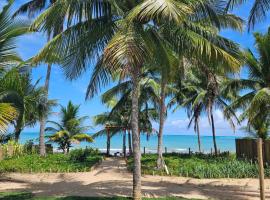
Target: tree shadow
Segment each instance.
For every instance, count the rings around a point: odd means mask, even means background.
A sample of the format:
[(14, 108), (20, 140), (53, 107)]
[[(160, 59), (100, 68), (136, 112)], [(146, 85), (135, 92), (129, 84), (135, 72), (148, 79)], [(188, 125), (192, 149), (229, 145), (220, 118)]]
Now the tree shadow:
[[(205, 184), (195, 184), (188, 180), (182, 183), (175, 183), (168, 181), (142, 181), (142, 192), (145, 197), (164, 197), (169, 196), (184, 197), (188, 198), (191, 195), (199, 196), (196, 198), (204, 198), (225, 200), (232, 199), (242, 200), (253, 199), (259, 199), (259, 190), (246, 187), (234, 185), (216, 185), (216, 181)], [(121, 180), (101, 181), (90, 183), (80, 182), (82, 181), (66, 180), (61, 174), (58, 176), (64, 179), (57, 182), (50, 183), (42, 182), (31, 183), (26, 180), (27, 186), (24, 190), (31, 192), (36, 196), (71, 196), (94, 197), (105, 197), (128, 196), (132, 196), (132, 181), (128, 179), (126, 180)], [(266, 191), (266, 199), (270, 198), (270, 192)], [(60, 199), (68, 200), (73, 198), (67, 197)], [(10, 189), (9, 191), (19, 191)], [(16, 182), (16, 179), (11, 181)]]

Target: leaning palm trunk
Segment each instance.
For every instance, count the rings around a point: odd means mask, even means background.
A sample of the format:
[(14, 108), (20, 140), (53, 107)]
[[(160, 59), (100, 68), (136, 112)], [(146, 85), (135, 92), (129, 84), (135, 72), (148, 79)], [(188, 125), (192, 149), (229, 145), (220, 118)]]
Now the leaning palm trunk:
[(212, 132), (213, 138), (214, 150), (216, 156), (218, 154), (216, 140), (215, 126), (214, 121), (213, 114), (211, 110), (211, 120)]
[(168, 170), (163, 157), (163, 133), (165, 118), (166, 109), (165, 102), (165, 90), (166, 84), (163, 80), (162, 82), (161, 89), (160, 110), (160, 121), (158, 137), (158, 151), (157, 168), (160, 169), (165, 169), (167, 174), (169, 174)]
[(138, 117), (139, 110), (138, 106), (139, 86), (139, 74), (138, 70), (134, 69), (133, 68), (134, 71), (132, 75), (133, 88), (132, 97), (132, 110), (131, 117), (132, 121), (131, 123), (132, 129), (132, 133), (133, 153), (134, 164), (133, 171), (133, 199), (136, 200), (141, 200), (141, 161), (140, 140), (139, 128), (138, 119), (139, 115)]
[[(41, 156), (45, 156), (46, 155), (45, 138), (45, 126), (46, 122), (47, 118), (46, 120), (46, 115), (43, 115), (41, 118), (40, 123), (40, 127), (39, 144), (40, 154)], [(45, 100), (47, 103), (48, 99), (49, 85), (49, 84), (51, 73), (51, 67), (52, 67), (50, 63), (47, 68), (46, 80), (45, 81), (45, 86), (44, 86), (46, 94)]]

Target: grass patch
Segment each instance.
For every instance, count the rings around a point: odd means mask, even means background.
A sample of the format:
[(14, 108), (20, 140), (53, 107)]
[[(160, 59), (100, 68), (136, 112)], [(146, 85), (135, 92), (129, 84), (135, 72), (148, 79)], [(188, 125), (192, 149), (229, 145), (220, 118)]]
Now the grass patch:
[(91, 153), (87, 154), (84, 150), (80, 150), (82, 152), (78, 152), (79, 150), (75, 150), (76, 152), (72, 152), (68, 155), (60, 154), (49, 154), (44, 158), (36, 154), (30, 155), (24, 155), (5, 159), (0, 162), (0, 173), (16, 172), (25, 173), (34, 172), (32, 173), (55, 172), (80, 172), (89, 171), (91, 167), (102, 160), (102, 156), (98, 154), (93, 154)]
[[(0, 199), (11, 200), (129, 200), (132, 198), (120, 197), (74, 197), (51, 197), (35, 197), (30, 193), (26, 192), (23, 192), (19, 193), (0, 193)], [(184, 198), (169, 197), (165, 197), (167, 198), (143, 198), (143, 200), (184, 200), (188, 200)], [(193, 200), (195, 200), (194, 198)]]
[[(172, 154), (165, 154), (164, 158), (167, 165), (172, 176), (177, 176), (199, 178), (258, 178), (258, 168), (256, 164), (248, 161), (242, 160), (237, 160), (235, 155), (222, 155), (218, 156), (204, 155), (194, 155)], [(165, 171), (159, 171), (155, 170), (156, 165), (157, 155), (152, 154), (152, 155), (147, 154), (147, 155), (142, 156), (142, 174), (148, 174), (165, 175)], [(265, 174), (266, 177), (270, 177), (270, 167), (266, 165)], [(129, 170), (132, 170), (133, 160), (130, 158), (128, 161), (128, 166)]]

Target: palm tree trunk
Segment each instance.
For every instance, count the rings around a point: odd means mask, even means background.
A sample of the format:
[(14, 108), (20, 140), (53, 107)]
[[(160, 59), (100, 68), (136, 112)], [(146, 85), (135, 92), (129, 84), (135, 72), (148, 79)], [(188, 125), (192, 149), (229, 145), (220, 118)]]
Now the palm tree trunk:
[(132, 75), (133, 86), (132, 97), (132, 107), (131, 120), (132, 132), (133, 152), (134, 165), (133, 170), (133, 199), (136, 200), (141, 200), (141, 158), (140, 141), (139, 126), (138, 122), (139, 112), (139, 101), (138, 103), (139, 95), (139, 73), (138, 69), (135, 68)]
[(110, 156), (110, 133), (108, 128), (107, 131), (107, 153), (106, 151), (107, 156)]
[(197, 128), (197, 133), (198, 147), (200, 154), (201, 152), (201, 146), (200, 133), (199, 124), (196, 122), (197, 123), (196, 128), (197, 126), (196, 130)]
[(163, 157), (163, 133), (165, 118), (166, 109), (165, 102), (165, 89), (166, 85), (165, 81), (162, 81), (161, 86), (161, 91), (160, 108), (160, 121), (158, 137), (158, 145), (157, 154), (158, 152), (157, 167), (159, 169), (164, 169), (166, 166)]
[(259, 175), (260, 191), (260, 198), (261, 200), (265, 200), (265, 194), (264, 177), (264, 170), (263, 153), (263, 142), (262, 138), (259, 138), (257, 141), (257, 147), (258, 161)]
[(211, 122), (212, 130), (213, 140), (215, 155), (217, 155), (218, 154), (216, 140), (215, 126), (214, 121), (213, 114), (211, 110)]
[[(46, 155), (45, 138), (45, 128), (46, 120), (47, 120), (45, 115), (41, 117), (40, 123), (40, 127), (39, 144), (40, 154), (41, 156), (45, 156)], [(46, 80), (45, 81), (45, 86), (44, 86), (46, 94), (46, 100), (44, 101), (48, 101), (49, 84), (51, 73), (51, 67), (52, 67), (50, 63), (47, 68)]]
[(126, 157), (126, 131), (124, 128), (123, 133), (123, 152), (125, 159)]
[(129, 155), (132, 155), (132, 142), (130, 129), (128, 129), (128, 137), (129, 151)]
[(22, 128), (18, 127), (15, 128), (15, 134), (14, 132), (15, 136), (15, 142), (19, 143), (17, 142), (19, 142), (20, 134), (21, 134)]

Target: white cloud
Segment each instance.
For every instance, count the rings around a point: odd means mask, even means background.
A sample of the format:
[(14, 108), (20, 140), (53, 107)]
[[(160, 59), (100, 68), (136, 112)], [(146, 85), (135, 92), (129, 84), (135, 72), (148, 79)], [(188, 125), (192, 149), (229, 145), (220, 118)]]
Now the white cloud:
[[(224, 116), (222, 111), (220, 110), (215, 110), (214, 113), (215, 128), (218, 130), (231, 130), (232, 132), (232, 128), (228, 121), (224, 119)], [(189, 119), (187, 118), (183, 119), (172, 120), (168, 119), (166, 123), (166, 128), (171, 129), (182, 129), (187, 130), (188, 125), (189, 123)], [(200, 128), (203, 130), (211, 129), (211, 124), (210, 126), (209, 120), (207, 116), (203, 116), (200, 120)], [(238, 129), (245, 125), (245, 121), (240, 127), (235, 121), (236, 129)], [(239, 114), (241, 113), (236, 113), (237, 116), (241, 115)]]

